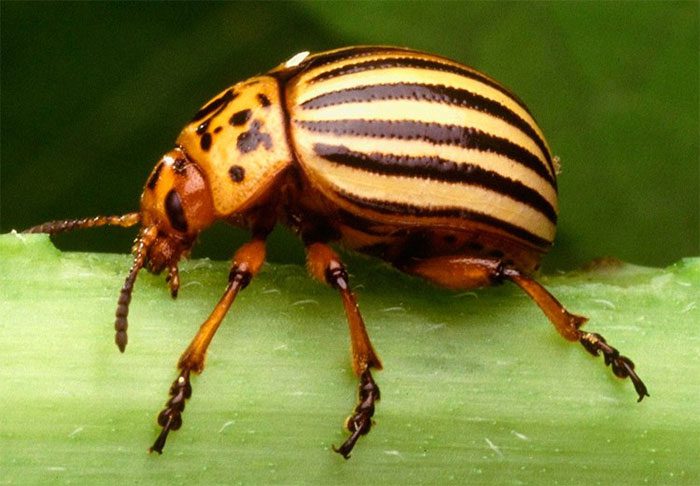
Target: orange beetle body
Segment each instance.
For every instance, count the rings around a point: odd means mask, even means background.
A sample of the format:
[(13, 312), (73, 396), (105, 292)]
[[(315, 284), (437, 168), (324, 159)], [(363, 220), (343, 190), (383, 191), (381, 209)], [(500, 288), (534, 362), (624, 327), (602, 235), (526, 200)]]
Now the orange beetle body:
[(631, 379), (640, 399), (649, 394), (630, 361), (597, 334), (580, 330), (586, 319), (570, 313), (547, 291), (529, 276), (553, 242), (558, 214), (556, 174), (558, 164), (532, 115), (520, 99), (487, 75), (445, 58), (402, 48), (364, 46), (313, 54), (301, 53), (269, 72), (229, 87), (203, 106), (180, 134), (174, 146), (156, 165), (145, 184), (139, 213), (45, 223), (28, 231), (55, 233), (81, 227), (143, 225), (134, 245), (134, 262), (120, 294), (115, 319), (116, 343), (122, 352), (127, 344), (128, 310), (134, 283), (141, 267), (158, 274), (165, 269), (173, 297), (179, 290), (178, 261), (188, 254), (199, 233), (219, 219), (250, 230), (253, 238), (235, 253), (225, 292), (178, 362), (179, 374), (170, 389), (170, 398), (157, 418), (162, 430), (151, 449), (161, 453), (169, 432), (180, 428), (185, 402), (191, 395), (190, 374), (202, 372), (208, 345), (239, 291), (246, 287), (265, 261), (265, 239), (278, 222), (291, 227), (304, 241), (311, 275), (339, 291), (349, 325), (353, 368), (359, 379), (359, 402), (346, 423), (350, 435), (336, 451), (347, 458), (360, 436), (368, 434), (380, 392), (370, 370), (383, 367), (366, 331), (343, 262), (329, 245), (333, 243), (386, 260), (403, 271), (448, 288), (463, 289), (493, 285), (508, 279), (520, 287), (535, 301), (565, 340), (578, 341), (593, 355), (602, 354), (617, 376)]

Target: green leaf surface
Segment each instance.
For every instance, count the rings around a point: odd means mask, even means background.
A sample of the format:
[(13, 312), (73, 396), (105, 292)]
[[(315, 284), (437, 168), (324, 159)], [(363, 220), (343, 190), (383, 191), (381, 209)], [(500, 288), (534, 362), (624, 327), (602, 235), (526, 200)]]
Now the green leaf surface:
[(452, 483), (513, 484), (697, 484), (699, 480), (700, 396), (700, 258), (686, 259), (664, 270), (612, 264), (540, 279), (571, 310), (591, 317), (588, 326), (634, 360), (652, 395), (637, 405), (631, 383), (614, 378), (602, 361), (560, 338), (535, 306), (514, 285), (463, 293), (449, 292), (405, 276), (372, 259), (347, 258), (369, 331), (386, 367), (374, 375), (383, 393), (372, 432), (362, 439), (348, 462), (329, 449), (345, 440), (341, 422), (355, 405), (356, 381), (350, 370), (347, 329), (336, 292), (311, 280), (299, 265), (268, 265), (237, 300), (211, 345), (206, 371), (195, 378), (182, 429), (172, 434), (162, 456), (146, 454), (158, 431), (154, 418), (165, 402), (178, 357), (223, 291), (229, 264), (201, 259), (183, 263), (181, 296), (173, 302), (161, 278), (143, 274), (136, 285), (130, 316), (130, 344), (123, 356), (113, 343), (112, 319), (118, 291), (129, 265), (128, 255), (61, 253), (43, 235), (0, 235), (0, 411), (0, 483), (260, 484), (439, 484)]

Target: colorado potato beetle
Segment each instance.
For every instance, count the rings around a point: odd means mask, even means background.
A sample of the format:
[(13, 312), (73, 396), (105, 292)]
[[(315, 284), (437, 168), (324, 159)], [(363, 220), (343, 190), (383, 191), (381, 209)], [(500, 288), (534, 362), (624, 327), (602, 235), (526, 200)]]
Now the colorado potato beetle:
[(26, 231), (51, 233), (106, 225), (129, 226), (142, 223), (133, 247), (134, 261), (119, 295), (115, 325), (117, 346), (123, 352), (127, 344), (127, 319), (134, 282), (141, 267), (157, 274), (165, 270), (172, 295), (176, 297), (179, 288), (178, 261), (190, 251), (199, 233), (219, 219), (250, 230), (253, 239), (236, 250), (224, 294), (178, 361), (179, 374), (170, 388), (170, 397), (157, 419), (163, 429), (150, 450), (161, 453), (169, 432), (180, 429), (185, 402), (191, 396), (190, 374), (202, 372), (207, 348), (234, 299), (259, 271), (266, 257), (265, 239), (278, 222), (291, 228), (304, 242), (310, 275), (339, 292), (349, 325), (353, 369), (359, 380), (359, 402), (345, 424), (351, 435), (335, 451), (348, 458), (359, 437), (369, 432), (380, 392), (371, 372), (383, 367), (368, 335), (349, 282), (347, 270), (330, 243), (386, 260), (402, 271), (451, 289), (470, 289), (511, 281), (528, 294), (566, 340), (580, 342), (591, 355), (601, 355), (617, 377), (630, 378), (641, 401), (648, 394), (632, 363), (600, 335), (579, 329), (588, 319), (568, 312), (547, 290), (530, 277), (553, 242), (558, 215), (557, 162), (533, 116), (521, 100), (498, 82), (474, 69), (439, 56), (402, 48), (368, 46), (343, 48), (317, 54), (301, 53), (268, 72), (226, 88), (198, 111), (148, 177), (141, 197), (140, 211), (124, 215), (49, 222)]

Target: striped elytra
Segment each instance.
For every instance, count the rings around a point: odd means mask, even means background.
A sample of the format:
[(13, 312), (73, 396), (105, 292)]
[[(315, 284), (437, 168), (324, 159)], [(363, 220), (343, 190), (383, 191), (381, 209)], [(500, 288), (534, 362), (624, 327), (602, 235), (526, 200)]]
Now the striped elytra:
[[(558, 212), (556, 175), (551, 153), (541, 131), (524, 103), (493, 79), (475, 70), (444, 58), (407, 49), (384, 47), (352, 47), (293, 59), (265, 75), (233, 85), (204, 106), (177, 141), (204, 169), (211, 181), (216, 211), (225, 216), (239, 214), (282, 186), (280, 173), (295, 172), (295, 192), (304, 191), (305, 197), (291, 197), (295, 212), (317, 211), (344, 246), (377, 255), (392, 262), (410, 257), (470, 251), (480, 245), (482, 254), (502, 253), (521, 268), (530, 272), (553, 243)], [(433, 242), (428, 249), (415, 245), (416, 235)], [(244, 169), (245, 179), (232, 176), (233, 166)], [(284, 220), (294, 228), (295, 222), (285, 216)], [(309, 203), (311, 192), (318, 201)], [(216, 134), (212, 127), (224, 127)]]
[(250, 230), (251, 239), (235, 252), (223, 296), (178, 360), (178, 375), (170, 388), (170, 397), (156, 420), (162, 429), (150, 450), (161, 453), (170, 432), (180, 429), (186, 400), (192, 395), (191, 373), (202, 373), (208, 346), (234, 300), (260, 270), (266, 258), (266, 239), (277, 223), (288, 225), (299, 235), (305, 247), (309, 274), (339, 292), (349, 327), (352, 369), (359, 380), (357, 405), (345, 423), (349, 435), (336, 451), (347, 459), (359, 438), (370, 431), (380, 392), (371, 372), (383, 367), (369, 337), (344, 265), (332, 243), (382, 258), (404, 272), (451, 289), (470, 289), (509, 281), (520, 287), (541, 309), (563, 338), (580, 344), (595, 357), (601, 355), (617, 377), (631, 379), (640, 400), (648, 394), (631, 361), (598, 334), (579, 329), (588, 319), (568, 312), (546, 289), (529, 276), (553, 242), (558, 212), (555, 162), (539, 127), (521, 100), (487, 75), (448, 59), (407, 49), (368, 46), (346, 48), (318, 54), (301, 53), (271, 71), (225, 89), (199, 109), (177, 139), (175, 147), (161, 158), (146, 181), (139, 211), (125, 215), (54, 221), (27, 230), (52, 233), (108, 225), (127, 227), (142, 224), (133, 248), (134, 260), (120, 292), (115, 317), (115, 341), (122, 353), (126, 349), (129, 306), (137, 274), (143, 267), (154, 274), (166, 271), (172, 297), (177, 297), (180, 284), (178, 262), (188, 255), (199, 234), (218, 219)]

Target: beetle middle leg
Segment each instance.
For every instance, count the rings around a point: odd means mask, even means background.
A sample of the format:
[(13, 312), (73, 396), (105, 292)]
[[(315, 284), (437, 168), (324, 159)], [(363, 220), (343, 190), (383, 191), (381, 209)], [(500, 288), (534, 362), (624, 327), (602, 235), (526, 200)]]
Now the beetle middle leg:
[(323, 243), (312, 243), (306, 247), (309, 272), (318, 280), (331, 286), (339, 291), (348, 321), (351, 341), (352, 362), (353, 370), (360, 380), (359, 389), (359, 401), (353, 412), (346, 421), (345, 426), (351, 434), (341, 446), (337, 448), (333, 445), (333, 450), (348, 459), (354, 446), (361, 435), (365, 435), (370, 431), (376, 402), (380, 399), (380, 391), (371, 374), (371, 368), (382, 370), (382, 364), (373, 347), (369, 337), (355, 297), (350, 289), (347, 271), (336, 253), (327, 245)]
[(452, 256), (442, 256), (412, 262), (400, 267), (405, 272), (420, 276), (447, 288), (458, 289), (467, 289), (497, 284), (506, 279), (515, 283), (537, 304), (562, 337), (569, 341), (577, 341), (592, 355), (597, 356), (602, 353), (606, 365), (611, 366), (613, 373), (620, 378), (630, 378), (638, 395), (638, 401), (649, 395), (646, 386), (634, 370), (634, 363), (615, 348), (609, 345), (600, 334), (579, 330), (588, 319), (568, 312), (560, 302), (540, 284), (511, 266), (505, 265), (499, 260)]
[(181, 356), (178, 363), (179, 375), (170, 388), (170, 397), (165, 407), (158, 415), (158, 423), (163, 429), (149, 451), (161, 453), (166, 441), (169, 432), (177, 430), (182, 426), (182, 413), (185, 407), (185, 401), (190, 398), (192, 390), (190, 379), (191, 373), (201, 373), (204, 367), (206, 352), (213, 337), (239, 291), (245, 288), (264, 263), (266, 253), (264, 239), (256, 238), (240, 247), (234, 257), (227, 286), (223, 295), (210, 315), (201, 326), (199, 330), (185, 351)]

